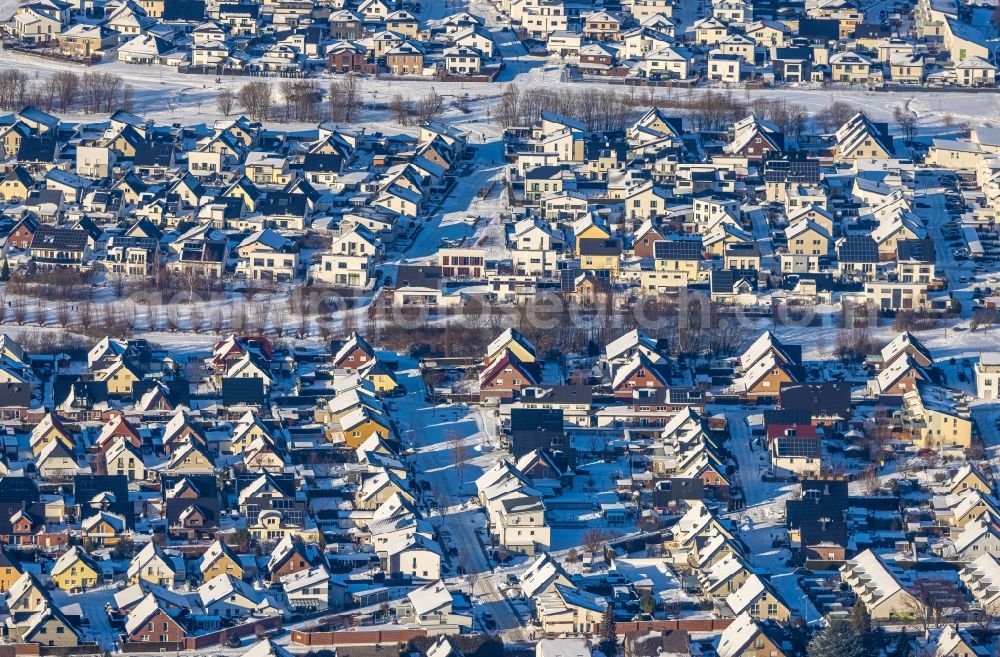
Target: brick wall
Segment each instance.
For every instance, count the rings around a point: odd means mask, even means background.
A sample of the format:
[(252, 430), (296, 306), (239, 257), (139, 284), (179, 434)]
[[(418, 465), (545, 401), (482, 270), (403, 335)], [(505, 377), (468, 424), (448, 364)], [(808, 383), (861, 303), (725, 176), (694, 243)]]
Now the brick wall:
[(427, 636), (427, 631), (423, 629), (412, 629), (408, 628), (395, 630), (373, 630), (322, 632), (312, 632), (293, 630), (291, 637), (291, 642), (298, 645), (313, 646), (361, 645), (370, 645), (400, 643), (405, 643), (414, 639)]

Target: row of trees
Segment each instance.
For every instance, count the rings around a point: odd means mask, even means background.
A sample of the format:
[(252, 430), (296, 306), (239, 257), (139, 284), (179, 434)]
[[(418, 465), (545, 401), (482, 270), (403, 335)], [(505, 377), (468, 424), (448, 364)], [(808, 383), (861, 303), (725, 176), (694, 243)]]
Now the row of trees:
[(395, 121), (401, 125), (407, 125), (429, 121), (439, 116), (444, 108), (444, 102), (441, 96), (431, 89), (423, 97), (416, 101), (404, 98), (401, 94), (395, 94), (390, 101), (389, 108)]
[(642, 90), (632, 87), (625, 91), (603, 88), (590, 88), (574, 91), (539, 88), (524, 89), (513, 83), (505, 87), (496, 106), (496, 120), (503, 127), (529, 125), (536, 122), (541, 112), (552, 112), (579, 120), (587, 130), (620, 130), (632, 120), (636, 109), (654, 107), (685, 115), (694, 130), (724, 130), (748, 114), (753, 113), (775, 124), (784, 132), (793, 137), (802, 134), (812, 121), (825, 132), (836, 130), (857, 110), (845, 101), (834, 101), (821, 111), (811, 114), (804, 106), (779, 98), (740, 98), (731, 91), (724, 92), (711, 90), (698, 94), (689, 89), (686, 94), (675, 94), (668, 88), (665, 93), (656, 93), (650, 87)]
[(532, 88), (522, 90), (517, 84), (508, 84), (504, 89), (496, 106), (495, 115), (497, 122), (504, 127), (530, 125), (536, 122), (542, 112), (557, 113), (580, 121), (587, 130), (622, 130), (632, 117), (633, 111), (639, 101), (635, 94), (630, 95), (609, 89), (588, 88), (577, 91), (568, 91), (564, 89)]
[(254, 120), (266, 120), (276, 118), (312, 123), (328, 119), (340, 122), (354, 122), (361, 107), (360, 79), (356, 76), (350, 75), (333, 82), (328, 89), (327, 102), (323, 103), (323, 93), (317, 81), (309, 79), (282, 79), (278, 84), (277, 95), (271, 82), (262, 78), (245, 83), (237, 92), (227, 87), (219, 91), (216, 100), (216, 106), (224, 115), (229, 116), (239, 106)]
[(48, 78), (30, 78), (28, 74), (20, 69), (10, 68), (0, 71), (0, 109), (17, 110), (27, 105), (33, 105), (45, 111), (69, 111), (77, 108), (86, 113), (111, 112), (119, 110), (132, 111), (134, 104), (134, 88), (119, 75), (100, 72), (88, 72), (81, 75), (71, 71), (58, 71)]

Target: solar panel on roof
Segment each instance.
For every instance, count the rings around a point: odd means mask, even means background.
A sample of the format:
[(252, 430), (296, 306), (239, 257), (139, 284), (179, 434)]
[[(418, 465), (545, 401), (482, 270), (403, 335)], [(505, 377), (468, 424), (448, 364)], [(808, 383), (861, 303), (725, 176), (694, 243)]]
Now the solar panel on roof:
[(702, 255), (702, 244), (701, 240), (679, 240), (675, 241), (658, 241), (654, 243), (654, 257), (658, 259), (695, 259), (700, 260)]

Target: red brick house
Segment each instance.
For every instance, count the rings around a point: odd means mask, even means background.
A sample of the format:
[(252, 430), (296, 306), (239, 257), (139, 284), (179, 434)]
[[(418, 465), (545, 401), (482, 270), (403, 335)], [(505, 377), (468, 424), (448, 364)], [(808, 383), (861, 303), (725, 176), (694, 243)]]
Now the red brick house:
[(375, 67), (368, 65), (368, 55), (366, 49), (360, 45), (347, 42), (343, 42), (332, 47), (327, 54), (327, 70), (336, 73), (361, 72), (371, 72), (367, 70)]
[(23, 250), (29, 248), (31, 245), (34, 233), (38, 228), (38, 222), (33, 216), (25, 216), (22, 220), (17, 223), (8, 236), (8, 244), (16, 249)]
[(158, 643), (181, 642), (187, 637), (188, 633), (186, 628), (179, 620), (160, 607), (155, 595), (149, 594), (132, 610), (126, 621), (125, 634), (129, 642)]
[(634, 235), (633, 240), (633, 252), (636, 258), (655, 258), (654, 245), (656, 241), (667, 241), (662, 231), (647, 219), (639, 228)]
[(776, 126), (752, 115), (734, 124), (734, 138), (732, 142), (726, 145), (725, 150), (729, 155), (744, 157), (753, 162), (761, 162), (771, 156), (783, 154), (784, 146), (784, 136)]
[(143, 444), (142, 438), (137, 429), (122, 415), (116, 415), (103, 427), (101, 432), (96, 441), (96, 445), (103, 450), (107, 450), (115, 441), (118, 437), (122, 437), (136, 448), (142, 448)]
[(337, 351), (333, 360), (333, 364), (336, 369), (356, 370), (370, 365), (372, 361), (376, 359), (376, 354), (374, 348), (355, 332)]
[(618, 367), (614, 373), (612, 384), (613, 393), (616, 398), (631, 401), (633, 397), (633, 391), (639, 389), (664, 389), (669, 387), (669, 383), (666, 364), (655, 364), (644, 353), (638, 352), (630, 360)]
[(488, 365), (481, 371), (479, 378), (481, 399), (492, 398), (497, 398), (501, 400), (510, 400), (516, 398), (524, 388), (538, 385), (539, 379), (537, 364), (529, 364), (521, 362), (511, 351), (505, 351), (499, 358)]

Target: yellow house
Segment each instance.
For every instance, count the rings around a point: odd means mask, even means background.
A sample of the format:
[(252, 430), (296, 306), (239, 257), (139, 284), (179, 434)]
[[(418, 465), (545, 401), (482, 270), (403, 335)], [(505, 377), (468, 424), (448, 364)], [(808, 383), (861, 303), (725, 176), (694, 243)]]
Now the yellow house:
[(381, 394), (391, 394), (395, 393), (401, 388), (395, 376), (384, 364), (375, 359), (360, 373), (362, 377), (369, 381), (374, 385), (377, 392)]
[(747, 578), (737, 590), (726, 597), (726, 603), (734, 614), (739, 615), (746, 613), (756, 619), (783, 622), (788, 620), (791, 614), (790, 608), (769, 582), (758, 575), (754, 574)]
[(8, 609), (11, 614), (21, 615), (34, 613), (40, 610), (51, 600), (51, 596), (36, 577), (29, 572), (24, 572), (21, 577), (15, 580), (8, 589), (7, 602)]
[(260, 513), (257, 523), (249, 528), (251, 535), (257, 540), (271, 543), (279, 541), (287, 535), (302, 536), (304, 540), (315, 540), (308, 531), (304, 531), (301, 525), (288, 523), (279, 511), (269, 510)]
[(743, 614), (724, 630), (720, 638), (717, 653), (719, 657), (758, 657), (758, 655), (766, 655), (772, 657), (787, 657), (783, 646), (787, 644), (780, 632), (780, 628), (772, 624), (762, 623), (749, 614)]
[(235, 454), (239, 454), (247, 450), (254, 441), (260, 439), (274, 441), (271, 433), (263, 424), (253, 411), (249, 411), (241, 417), (234, 429), (233, 436), (231, 443), (231, 453)]
[(877, 125), (871, 122), (864, 114), (859, 112), (849, 119), (836, 133), (837, 146), (835, 156), (835, 161), (852, 161), (856, 159), (888, 159), (893, 157), (894, 153), (892, 139), (884, 125)]
[(783, 47), (786, 43), (790, 29), (782, 23), (766, 20), (761, 20), (749, 26), (746, 30), (746, 36), (753, 40), (758, 46), (771, 47)]
[(202, 557), (199, 563), (203, 581), (209, 581), (220, 574), (228, 574), (240, 579), (244, 578), (245, 572), (238, 554), (230, 546), (219, 540), (217, 540), (211, 544)]
[(951, 478), (947, 484), (948, 492), (952, 494), (956, 494), (961, 493), (967, 490), (974, 490), (979, 491), (987, 495), (993, 495), (993, 488), (987, 479), (977, 467), (966, 462)]
[(810, 221), (824, 229), (828, 235), (832, 235), (834, 230), (835, 217), (828, 211), (820, 206), (813, 204), (808, 204), (790, 211), (788, 215), (789, 226), (793, 226), (801, 222)]
[(343, 417), (340, 424), (340, 434), (346, 446), (351, 449), (356, 449), (371, 437), (376, 435), (383, 439), (387, 439), (391, 432), (390, 424), (386, 418), (379, 412), (367, 406), (360, 406)]
[(172, 474), (209, 474), (214, 472), (214, 460), (200, 443), (190, 441), (185, 443), (173, 453), (165, 468), (166, 471)]
[(536, 596), (536, 609), (544, 631), (547, 635), (554, 636), (565, 634), (579, 634), (594, 635), (599, 634), (607, 602), (604, 598), (571, 586), (556, 584), (553, 590)]
[(742, 557), (734, 553), (730, 553), (705, 570), (701, 574), (701, 583), (704, 594), (709, 600), (729, 594), (738, 590), (753, 573)]
[(31, 176), (23, 167), (15, 166), (0, 182), (0, 199), (8, 202), (24, 200), (27, 199), (31, 190), (34, 186), (34, 181)]
[(657, 242), (654, 246), (654, 267), (657, 272), (674, 272), (684, 279), (685, 284), (695, 282), (699, 279), (699, 268), (703, 255), (703, 247), (701, 239), (675, 240)]
[(953, 527), (963, 528), (974, 521), (984, 519), (989, 522), (995, 522), (1000, 521), (1000, 513), (987, 498), (977, 491), (970, 491), (960, 498), (951, 510), (951, 514), (948, 520)]
[(82, 523), (82, 530), (86, 539), (97, 545), (110, 546), (119, 542), (127, 528), (124, 517), (105, 511), (100, 511), (95, 514), (84, 519)]
[(76, 447), (76, 443), (72, 434), (53, 413), (48, 413), (33, 429), (29, 439), (34, 456), (38, 457), (51, 442), (58, 440), (68, 450), (72, 452)]
[(106, 383), (109, 395), (118, 396), (131, 395), (133, 384), (142, 380), (142, 375), (125, 362), (123, 359), (119, 359), (110, 367), (95, 374), (95, 379)]
[(800, 255), (825, 256), (829, 253), (830, 235), (823, 227), (809, 220), (805, 220), (797, 223), (786, 230), (788, 249), (791, 254)]
[(916, 387), (903, 394), (903, 428), (909, 430), (913, 442), (920, 447), (932, 449), (943, 446), (954, 446), (967, 448), (971, 445), (973, 424), (965, 396), (960, 392), (918, 380)]
[(421, 193), (410, 190), (397, 184), (392, 184), (389, 188), (385, 189), (375, 200), (375, 206), (387, 209), (395, 213), (411, 217), (417, 217), (420, 212), (421, 204), (423, 199)]
[(128, 126), (116, 134), (109, 140), (102, 145), (119, 154), (125, 159), (133, 159), (136, 153), (135, 140), (141, 138), (132, 127)]
[(656, 188), (652, 182), (647, 182), (628, 191), (624, 200), (624, 208), (627, 219), (636, 220), (652, 219), (663, 214), (666, 208), (669, 199), (665, 193)]
[(275, 472), (280, 472), (284, 470), (285, 464), (282, 458), (278, 453), (274, 443), (267, 439), (261, 438), (251, 444), (243, 454), (243, 462), (247, 470), (253, 472), (258, 472), (264, 470)]
[(15, 582), (21, 578), (24, 572), (20, 565), (9, 556), (6, 551), (0, 551), (0, 592), (5, 592), (11, 589)]
[(10, 639), (20, 643), (30, 643), (53, 647), (72, 648), (80, 645), (80, 633), (52, 603), (46, 606), (22, 622), (11, 625), (9, 629)]
[(4, 128), (0, 129), (0, 146), (3, 152), (6, 157), (15, 157), (19, 151), (22, 141), (29, 133), (27, 127), (22, 123), (18, 122)]
[(535, 347), (516, 329), (507, 329), (502, 333), (487, 346), (486, 355), (484, 362), (488, 364), (493, 362), (503, 356), (508, 351), (519, 361), (523, 363), (534, 363), (537, 359)]
[(101, 579), (101, 572), (96, 562), (78, 547), (74, 546), (55, 561), (50, 574), (57, 587), (64, 591), (71, 593), (81, 592), (95, 587)]
[(612, 278), (616, 277), (620, 268), (622, 249), (621, 241), (617, 239), (599, 239), (585, 238), (578, 241), (578, 248), (581, 269), (588, 271), (607, 271), (611, 273)]

